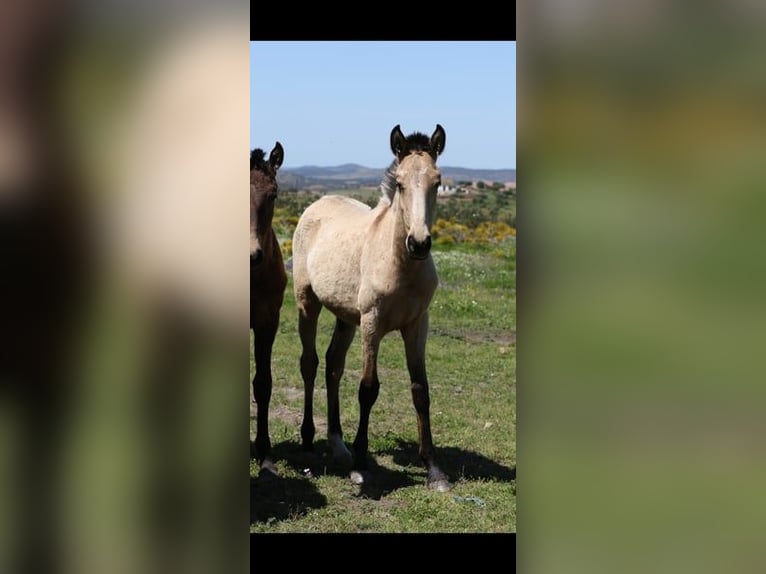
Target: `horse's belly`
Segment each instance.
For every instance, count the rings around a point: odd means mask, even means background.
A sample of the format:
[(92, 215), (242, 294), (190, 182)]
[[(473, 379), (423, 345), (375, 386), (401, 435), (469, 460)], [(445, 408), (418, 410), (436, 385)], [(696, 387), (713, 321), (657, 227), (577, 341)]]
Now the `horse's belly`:
[(308, 259), (308, 275), (312, 289), (322, 304), (337, 316), (346, 322), (359, 323), (358, 295), (359, 287), (359, 273), (358, 256), (353, 250), (331, 249), (327, 243), (326, 246), (313, 250)]

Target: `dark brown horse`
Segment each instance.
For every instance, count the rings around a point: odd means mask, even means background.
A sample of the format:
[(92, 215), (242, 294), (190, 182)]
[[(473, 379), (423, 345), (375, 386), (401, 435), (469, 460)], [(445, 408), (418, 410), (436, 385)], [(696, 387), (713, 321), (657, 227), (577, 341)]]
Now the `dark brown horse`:
[(257, 407), (257, 427), (254, 453), (262, 468), (275, 472), (270, 457), (271, 446), (268, 427), (268, 415), (272, 386), (271, 359), (272, 348), (278, 327), (280, 311), (287, 280), (281, 252), (277, 238), (272, 228), (272, 221), (278, 190), (276, 174), (283, 161), (284, 152), (280, 143), (276, 142), (267, 162), (264, 158), (264, 152), (260, 149), (252, 150), (250, 158), (250, 327), (254, 333), (254, 351), (256, 370), (252, 384)]

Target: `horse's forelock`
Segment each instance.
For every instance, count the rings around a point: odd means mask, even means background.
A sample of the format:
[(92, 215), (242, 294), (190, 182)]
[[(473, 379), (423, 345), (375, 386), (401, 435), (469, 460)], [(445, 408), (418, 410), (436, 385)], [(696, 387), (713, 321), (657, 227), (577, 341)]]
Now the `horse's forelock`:
[(431, 139), (425, 134), (418, 132), (414, 132), (405, 139), (406, 144), (405, 148), (408, 153), (419, 151), (423, 151), (431, 154)]
[(267, 163), (264, 158), (265, 158), (265, 153), (261, 148), (256, 148), (251, 151), (250, 158), (250, 171), (256, 170), (266, 172), (267, 170)]

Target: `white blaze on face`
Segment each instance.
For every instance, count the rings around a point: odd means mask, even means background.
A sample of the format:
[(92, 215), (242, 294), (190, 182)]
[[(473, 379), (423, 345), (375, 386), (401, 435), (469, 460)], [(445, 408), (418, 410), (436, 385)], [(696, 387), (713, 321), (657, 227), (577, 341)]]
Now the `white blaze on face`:
[(403, 186), (405, 193), (404, 202), (405, 220), (408, 224), (408, 234), (418, 243), (424, 242), (430, 235), (430, 229), (433, 223), (436, 192), (439, 174), (430, 155), (417, 153), (405, 158), (400, 165), (398, 171), (398, 181)]

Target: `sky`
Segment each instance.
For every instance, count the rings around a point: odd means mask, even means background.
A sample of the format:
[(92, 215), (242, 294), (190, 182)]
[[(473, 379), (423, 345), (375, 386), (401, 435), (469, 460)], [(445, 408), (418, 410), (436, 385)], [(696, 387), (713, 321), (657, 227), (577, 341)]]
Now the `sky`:
[(387, 166), (393, 158), (389, 143), (390, 130), (399, 123), (405, 136), (417, 130), (430, 136), (439, 123), (446, 131), (446, 146), (437, 163), (446, 166), (485, 169), (516, 168), (516, 42), (421, 41), (417, 42), (328, 41), (278, 42), (250, 42), (250, 147), (261, 147), (268, 154), (278, 140), (285, 149), (284, 167), (327, 166), (355, 163), (374, 168)]

